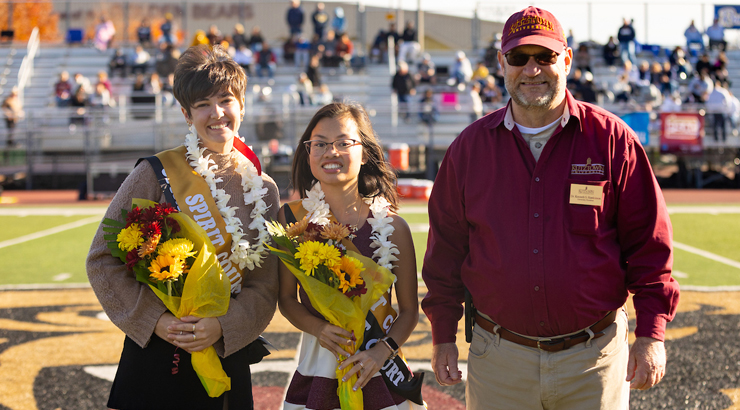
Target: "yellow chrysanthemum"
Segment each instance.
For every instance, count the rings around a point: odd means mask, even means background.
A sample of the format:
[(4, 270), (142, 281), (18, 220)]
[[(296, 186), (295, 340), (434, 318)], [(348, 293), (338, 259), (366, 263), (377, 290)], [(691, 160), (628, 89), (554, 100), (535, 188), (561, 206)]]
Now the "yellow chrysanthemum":
[(319, 256), (323, 264), (330, 268), (334, 267), (340, 263), (341, 254), (339, 250), (333, 246), (331, 246), (323, 243), (319, 251)]
[(301, 269), (308, 275), (313, 275), (315, 268), (322, 263), (321, 262), (320, 252), (323, 244), (313, 241), (303, 243), (298, 246), (296, 254), (294, 256), (300, 261)]
[(292, 239), (297, 237), (304, 233), (304, 232), (308, 226), (308, 215), (301, 220), (297, 222), (289, 224), (286, 229), (287, 236)]
[(333, 270), (340, 280), (339, 289), (344, 293), (353, 288), (364, 283), (364, 281), (361, 276), (362, 271), (364, 271), (364, 266), (358, 259), (347, 256), (342, 257), (340, 263)]
[(169, 255), (159, 255), (151, 264), (149, 267), (150, 274), (150, 278), (160, 281), (165, 281), (177, 279), (184, 271), (184, 261), (181, 259), (175, 258)]
[(324, 226), (321, 234), (322, 238), (327, 239), (338, 241), (348, 236), (350, 233), (349, 229), (344, 225), (333, 221), (328, 224)]
[(174, 258), (184, 260), (189, 257), (197, 255), (195, 251), (193, 251), (194, 245), (190, 240), (183, 238), (175, 238), (167, 241), (160, 246), (159, 251), (159, 255), (168, 255)]
[(128, 252), (137, 249), (144, 241), (139, 225), (134, 223), (128, 227), (121, 230), (121, 231), (117, 236), (117, 240), (119, 249)]

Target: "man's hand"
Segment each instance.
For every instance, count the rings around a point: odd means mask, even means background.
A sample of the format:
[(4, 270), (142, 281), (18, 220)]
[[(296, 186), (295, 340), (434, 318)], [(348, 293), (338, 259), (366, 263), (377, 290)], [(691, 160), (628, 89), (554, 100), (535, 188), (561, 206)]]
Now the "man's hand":
[(433, 346), (432, 366), (437, 380), (440, 385), (447, 386), (457, 384), (462, 381), (462, 372), (458, 368), (458, 350), (455, 343), (444, 343)]
[(629, 353), (629, 357), (626, 381), (630, 381), (630, 389), (646, 390), (660, 382), (665, 373), (666, 359), (665, 347), (663, 342), (649, 337), (637, 337)]

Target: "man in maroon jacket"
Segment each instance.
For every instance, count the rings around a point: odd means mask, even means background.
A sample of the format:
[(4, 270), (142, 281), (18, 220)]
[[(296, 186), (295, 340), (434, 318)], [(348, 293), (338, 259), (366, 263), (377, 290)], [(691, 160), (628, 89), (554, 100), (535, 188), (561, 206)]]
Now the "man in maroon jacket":
[[(434, 185), (429, 204), (430, 232), (422, 274), (429, 291), (421, 304), (431, 323), (434, 347), (432, 365), (439, 384), (449, 385), (461, 382), (456, 343), (457, 326), (462, 314), (466, 288), (476, 309), (470, 318), (475, 322), (467, 365), (466, 405), (472, 409), (628, 409), (629, 388), (646, 389), (658, 383), (664, 375), (666, 358), (663, 340), (666, 324), (675, 316), (679, 287), (672, 277), (672, 230), (665, 203), (647, 157), (634, 132), (613, 114), (593, 105), (576, 101), (564, 86), (574, 57), (558, 21), (547, 11), (530, 7), (512, 15), (505, 25), (498, 58), (511, 99), (507, 106), (469, 125), (449, 147)], [(632, 292), (636, 313), (636, 340), (630, 350), (625, 303)]]

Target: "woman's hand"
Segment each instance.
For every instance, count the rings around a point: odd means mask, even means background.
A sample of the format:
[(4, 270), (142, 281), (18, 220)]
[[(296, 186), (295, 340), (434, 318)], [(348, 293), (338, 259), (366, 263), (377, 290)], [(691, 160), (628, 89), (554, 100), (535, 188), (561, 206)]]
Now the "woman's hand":
[(335, 357), (337, 361), (342, 360), (350, 354), (340, 346), (351, 346), (355, 340), (354, 336), (346, 330), (340, 327), (331, 324), (327, 322), (323, 322), (319, 329), (318, 333), (314, 335), (319, 341), (320, 345), (330, 351)]
[(211, 346), (222, 337), (223, 333), (220, 323), (217, 318), (200, 318), (192, 316), (182, 317), (179, 323), (173, 323), (167, 327), (168, 332), (167, 337), (173, 344), (185, 350), (190, 353), (201, 351)]
[(176, 326), (184, 323), (176, 318), (173, 314), (166, 310), (159, 318), (155, 327), (155, 334), (162, 339), (167, 342), (177, 346), (174, 342), (170, 337), (171, 332), (168, 329), (172, 326)]
[(373, 347), (368, 350), (356, 353), (340, 364), (339, 369), (351, 368), (344, 376), (342, 381), (348, 381), (354, 374), (358, 373), (358, 379), (352, 390), (362, 389), (369, 381), (383, 366), (391, 354), (390, 350), (382, 343), (376, 343)]

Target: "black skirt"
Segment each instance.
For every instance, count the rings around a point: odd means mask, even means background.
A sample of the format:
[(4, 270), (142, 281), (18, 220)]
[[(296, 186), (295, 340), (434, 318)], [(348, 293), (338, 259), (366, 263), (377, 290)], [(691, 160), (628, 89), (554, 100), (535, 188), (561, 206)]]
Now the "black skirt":
[[(224, 370), (231, 379), (231, 389), (220, 397), (210, 398), (192, 367), (190, 354), (153, 335), (147, 347), (143, 349), (126, 336), (117, 372), (111, 390), (107, 406), (112, 409), (129, 410), (165, 410), (169, 409), (178, 410), (188, 409), (199, 410), (223, 410), (225, 395), (230, 409), (253, 409), (253, 402), (250, 370), (249, 365), (260, 361), (268, 353), (262, 343), (258, 340), (229, 356), (220, 360)], [(175, 364), (175, 353), (180, 362)]]

